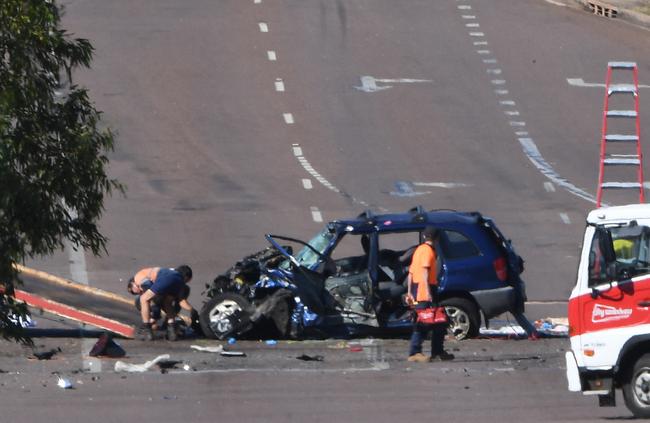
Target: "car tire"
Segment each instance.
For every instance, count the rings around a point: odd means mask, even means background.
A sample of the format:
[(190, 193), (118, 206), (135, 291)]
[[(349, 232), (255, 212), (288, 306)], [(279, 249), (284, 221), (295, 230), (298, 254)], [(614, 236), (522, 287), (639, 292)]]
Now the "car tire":
[[(205, 303), (200, 312), (199, 319), (201, 327), (206, 337), (213, 339), (223, 339), (233, 333), (233, 324), (229, 317), (238, 312), (240, 320), (247, 320), (253, 312), (254, 308), (248, 300), (239, 294), (231, 293), (222, 293), (215, 296)], [(240, 333), (251, 328), (239, 328)]]
[(275, 330), (277, 330), (278, 334), (280, 338), (285, 338), (289, 337), (290, 333), (291, 321), (290, 315), (291, 311), (291, 307), (288, 300), (283, 300), (285, 301), (280, 302), (273, 312), (271, 316)]
[(449, 319), (448, 333), (453, 336), (458, 340), (470, 338), (477, 336), (479, 332), (480, 320), (477, 308), (471, 301), (464, 298), (456, 297), (452, 297), (441, 301), (440, 305), (444, 306)]
[(630, 371), (624, 377), (622, 388), (623, 395), (626, 406), (637, 418), (650, 418), (650, 354), (643, 354), (636, 362)]

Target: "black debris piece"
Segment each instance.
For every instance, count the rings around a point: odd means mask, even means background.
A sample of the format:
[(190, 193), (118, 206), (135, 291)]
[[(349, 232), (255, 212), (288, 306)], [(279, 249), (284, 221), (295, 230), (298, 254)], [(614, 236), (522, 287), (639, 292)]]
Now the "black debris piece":
[(303, 354), (295, 358), (297, 359), (305, 361), (317, 361), (321, 362), (324, 361), (324, 357), (321, 355), (310, 356), (305, 354)]
[(174, 360), (162, 360), (158, 362), (157, 361), (157, 365), (160, 369), (161, 373), (165, 374), (171, 369), (176, 369), (178, 364), (182, 364), (183, 362), (182, 361)]
[(52, 349), (48, 351), (39, 352), (33, 351), (33, 355), (28, 358), (34, 359), (43, 360), (50, 360), (53, 356), (59, 352), (61, 352), (61, 348), (55, 348), (57, 349)]

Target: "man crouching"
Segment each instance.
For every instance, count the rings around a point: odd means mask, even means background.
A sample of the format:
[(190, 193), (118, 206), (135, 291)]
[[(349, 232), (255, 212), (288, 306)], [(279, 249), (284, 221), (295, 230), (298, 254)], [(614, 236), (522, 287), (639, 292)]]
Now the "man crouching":
[[(174, 269), (155, 267), (143, 269), (136, 273), (134, 277), (130, 279), (127, 288), (129, 292), (140, 297), (136, 301), (136, 306), (139, 306), (142, 323), (136, 334), (137, 339), (148, 340), (154, 340), (153, 329), (156, 319), (160, 317), (160, 309), (165, 312), (167, 323), (167, 339), (174, 342), (177, 338), (175, 320), (181, 308), (190, 312), (193, 319), (197, 313), (187, 300), (189, 290), (186, 284), (192, 279), (192, 269), (186, 265), (182, 265)], [(152, 316), (152, 309), (155, 314)]]

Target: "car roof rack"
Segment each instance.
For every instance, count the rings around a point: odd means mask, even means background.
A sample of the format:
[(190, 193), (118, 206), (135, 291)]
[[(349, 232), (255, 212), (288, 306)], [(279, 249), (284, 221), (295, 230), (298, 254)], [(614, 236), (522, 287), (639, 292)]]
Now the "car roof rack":
[(412, 220), (412, 222), (420, 223), (428, 221), (427, 217), (427, 213), (425, 209), (420, 205), (419, 205), (410, 209), (408, 212), (413, 215)]

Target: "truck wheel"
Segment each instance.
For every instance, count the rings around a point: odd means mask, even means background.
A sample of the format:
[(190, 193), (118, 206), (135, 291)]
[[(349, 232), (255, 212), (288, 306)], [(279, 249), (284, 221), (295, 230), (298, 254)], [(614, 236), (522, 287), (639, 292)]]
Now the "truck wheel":
[(470, 301), (466, 299), (457, 297), (442, 300), (440, 304), (445, 307), (449, 320), (448, 333), (459, 340), (475, 337), (479, 332), (479, 325), (480, 320), (476, 306)]
[(631, 372), (625, 378), (622, 391), (627, 408), (638, 418), (650, 418), (650, 354), (643, 354), (636, 362)]
[(199, 315), (199, 320), (203, 331), (206, 337), (214, 339), (223, 339), (230, 335), (240, 334), (250, 329), (249, 317), (253, 313), (254, 309), (247, 299), (240, 295), (233, 293), (223, 293), (215, 296), (205, 303)]

